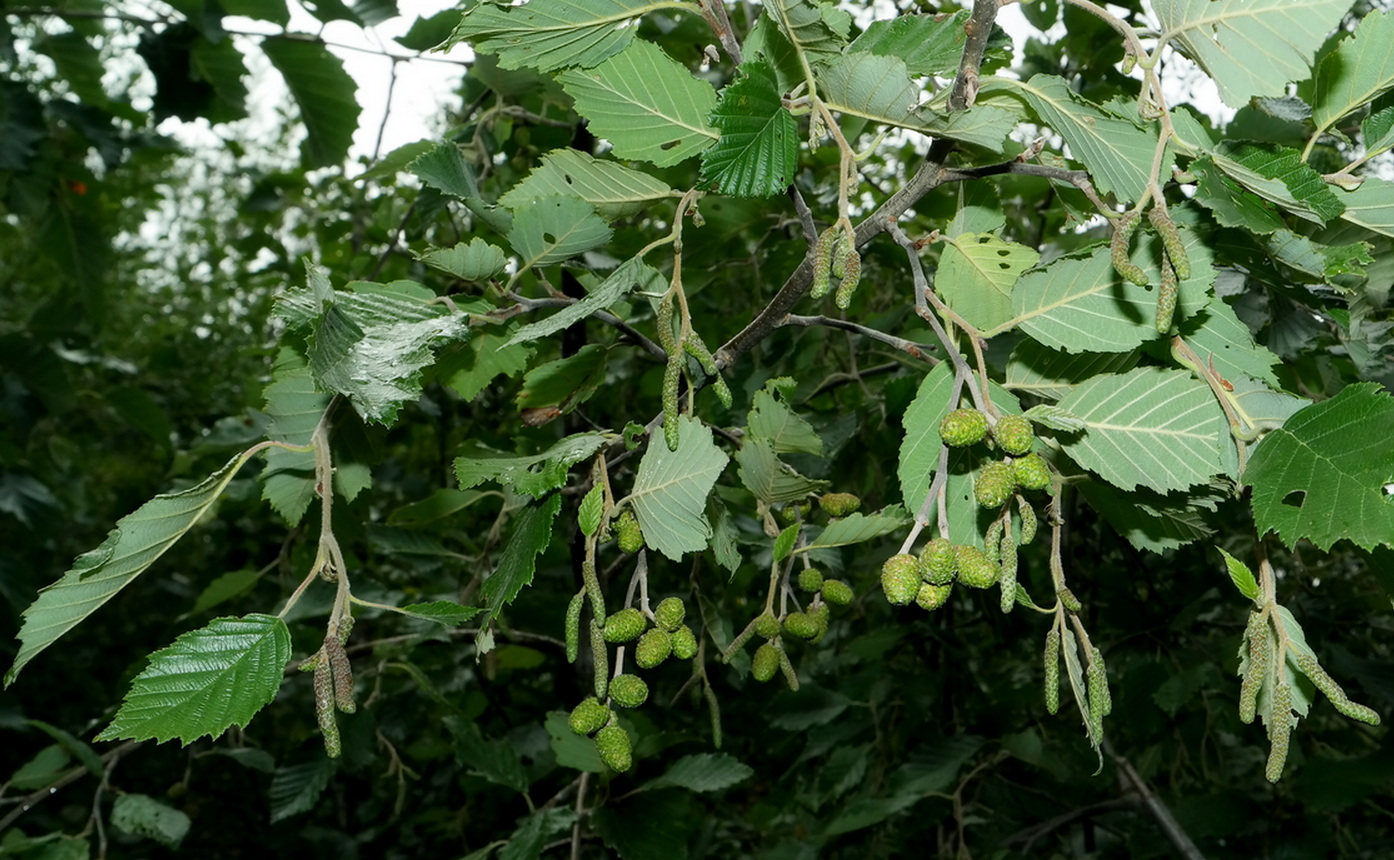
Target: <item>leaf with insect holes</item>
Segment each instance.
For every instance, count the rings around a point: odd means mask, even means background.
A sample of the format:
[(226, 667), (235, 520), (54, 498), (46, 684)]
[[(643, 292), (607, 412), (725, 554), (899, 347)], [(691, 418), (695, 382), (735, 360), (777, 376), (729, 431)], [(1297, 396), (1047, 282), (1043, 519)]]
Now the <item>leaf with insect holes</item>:
[(543, 156), (540, 164), (499, 199), (499, 204), (516, 211), (531, 201), (556, 196), (573, 196), (589, 203), (602, 218), (612, 220), (636, 214), (663, 200), (681, 196), (664, 182), (640, 171), (572, 149), (555, 149)]

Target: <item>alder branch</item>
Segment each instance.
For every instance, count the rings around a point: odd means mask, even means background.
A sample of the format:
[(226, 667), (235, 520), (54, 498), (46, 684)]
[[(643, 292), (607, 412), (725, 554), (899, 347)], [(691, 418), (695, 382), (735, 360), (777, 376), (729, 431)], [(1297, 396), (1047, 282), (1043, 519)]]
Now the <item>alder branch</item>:
[[(492, 319), (505, 320), (524, 312), (546, 308), (564, 308), (576, 304), (579, 300), (566, 297), (556, 297), (535, 299), (522, 296), (511, 292), (508, 297), (515, 302), (514, 307), (500, 309), (487, 315)], [(649, 354), (660, 361), (667, 361), (667, 354), (662, 348), (625, 321), (610, 313), (602, 310), (589, 315), (595, 319), (613, 327), (630, 337)]]
[(1118, 767), (1125, 783), (1138, 795), (1142, 804), (1180, 856), (1188, 860), (1205, 860), (1204, 856), (1166, 806), (1156, 795), (1128, 760), (1114, 750), (1106, 739), (1102, 746)]
[(964, 26), (966, 37), (965, 47), (947, 105), (951, 111), (965, 110), (973, 105), (979, 88), (979, 71), (983, 55), (994, 24), (998, 9), (998, 0), (974, 0), (973, 10)]
[(915, 343), (848, 320), (829, 317), (823, 315), (807, 316), (789, 314), (785, 318), (782, 324), (806, 327), (821, 326), (844, 330), (876, 340), (906, 353), (915, 358), (933, 363), (938, 361), (927, 354), (934, 348), (929, 346)]

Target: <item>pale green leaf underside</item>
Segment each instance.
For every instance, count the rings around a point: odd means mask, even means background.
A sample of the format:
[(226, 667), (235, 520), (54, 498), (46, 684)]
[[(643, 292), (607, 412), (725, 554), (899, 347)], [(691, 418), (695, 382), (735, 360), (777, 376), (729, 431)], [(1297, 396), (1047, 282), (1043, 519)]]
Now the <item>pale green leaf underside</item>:
[(1340, 194), (1340, 198), (1345, 204), (1346, 208), (1342, 215), (1344, 219), (1374, 232), (1394, 238), (1394, 182), (1371, 177), (1366, 179), (1359, 188), (1352, 192)]
[(1033, 249), (1003, 240), (992, 234), (963, 233), (950, 239), (942, 254), (935, 280), (935, 289), (950, 307), (967, 321), (982, 331), (992, 330), (1012, 319), (1012, 289), (1019, 276), (1038, 262), (1040, 255)]
[[(300, 446), (309, 445), (312, 435), (330, 401), (330, 396), (316, 390), (306, 361), (292, 349), (282, 348), (278, 354), (271, 381), (265, 389), (265, 410), (271, 419), (267, 428), (268, 439)], [(314, 456), (312, 452), (295, 452), (280, 448), (269, 448), (266, 453), (266, 466), (262, 473), (263, 496), (291, 527), (299, 523), (314, 498)]]
[(811, 425), (788, 405), (787, 399), (792, 395), (796, 387), (796, 382), (787, 376), (767, 381), (765, 387), (754, 395), (748, 418), (747, 434), (752, 438), (769, 441), (776, 453), (804, 453), (819, 457), (823, 455), (823, 442)]
[(1230, 444), (1228, 425), (1208, 386), (1186, 372), (1147, 367), (1118, 376), (1099, 376), (1078, 385), (1058, 401), (1060, 406), (1086, 422), (1087, 431), (1065, 442), (1065, 450), (1080, 466), (1092, 470), (1109, 483), (1126, 490), (1140, 485), (1161, 492), (1187, 489), (1223, 471), (1222, 445)]
[(901, 505), (892, 505), (872, 514), (855, 513), (833, 521), (815, 538), (808, 545), (808, 549), (839, 546), (859, 543), (899, 531), (909, 525), (910, 517)]
[(463, 280), (472, 281), (486, 280), (503, 272), (507, 264), (507, 257), (501, 249), (475, 236), (467, 243), (461, 242), (450, 248), (435, 248), (416, 256), (418, 260), (433, 268)]
[(1199, 494), (1191, 495), (1180, 493), (1162, 495), (1143, 490), (1125, 492), (1105, 483), (1091, 481), (1080, 484), (1080, 491), (1092, 507), (1103, 516), (1110, 526), (1136, 548), (1159, 554), (1210, 536), (1215, 532), (1207, 519), (1216, 508), (1215, 501), (1201, 490)]
[(808, 61), (840, 52), (845, 40), (841, 39), (829, 24), (824, 5), (816, 0), (768, 0), (763, 5), (764, 11), (776, 24), (781, 33), (785, 36), (798, 53), (804, 55)]
[(1240, 144), (1210, 153), (1215, 165), (1248, 190), (1308, 221), (1322, 224), (1342, 213), (1341, 201), (1314, 170), (1302, 160), (1294, 149)]
[(1242, 373), (1264, 381), (1277, 388), (1280, 384), (1273, 369), (1280, 361), (1279, 357), (1266, 348), (1255, 343), (1247, 326), (1239, 320), (1232, 308), (1224, 301), (1213, 301), (1183, 329), (1182, 336), (1190, 347), (1202, 360), (1210, 364), (1226, 378), (1234, 377)]
[(720, 133), (717, 143), (703, 154), (700, 182), (711, 182), (719, 192), (737, 197), (764, 197), (783, 192), (792, 181), (797, 162), (798, 145), (796, 124), (790, 112), (783, 106), (773, 70), (766, 62), (754, 61), (742, 65), (743, 77), (723, 90), (711, 118)]
[(136, 677), (112, 723), (98, 736), (99, 740), (129, 739), (166, 741), (177, 737), (186, 744), (204, 735), (219, 736), (232, 725), (244, 727), (260, 709), (274, 699), (290, 657), (290, 633), (284, 621), (271, 615), (253, 614), (241, 618), (229, 617), (217, 618), (203, 628), (183, 634), (168, 647), (151, 655), (148, 667)]
[(561, 439), (544, 452), (538, 454), (517, 456), (504, 455), (469, 447), (470, 454), (456, 458), (455, 469), (461, 490), (468, 489), (488, 481), (495, 481), (512, 486), (516, 492), (536, 498), (563, 485), (569, 467), (593, 454), (608, 441), (607, 436), (597, 433), (581, 433)]
[(767, 503), (779, 503), (799, 500), (826, 487), (827, 482), (810, 479), (800, 474), (779, 460), (772, 444), (767, 440), (751, 438), (735, 454), (739, 478), (755, 497)]
[(198, 485), (180, 493), (158, 495), (119, 521), (99, 548), (79, 556), (60, 580), (42, 590), (35, 601), (24, 611), (24, 621), (19, 633), (20, 649), (4, 680), (8, 687), (28, 662), (104, 604), (149, 567), (199, 521), (251, 455), (243, 451)]
[(666, 787), (676, 787), (698, 792), (721, 790), (745, 780), (754, 774), (753, 769), (729, 755), (722, 753), (702, 753), (683, 757), (676, 761), (664, 774), (642, 786), (637, 790), (647, 790)]
[(1216, 80), (1223, 102), (1234, 109), (1244, 106), (1252, 96), (1284, 96), (1288, 83), (1307, 79), (1314, 53), (1350, 7), (1351, 0), (1156, 0), (1154, 6), (1163, 30), (1162, 38), (1194, 59)]
[(449, 626), (456, 626), (467, 622), (484, 610), (484, 608), (467, 606), (448, 600), (438, 600), (398, 607), (398, 611), (403, 614)]
[[(1149, 234), (1138, 241), (1130, 258), (1148, 274), (1149, 286), (1140, 286), (1121, 280), (1112, 267), (1108, 246), (1097, 246), (1089, 256), (1060, 258), (1041, 269), (1027, 273), (1018, 280), (1012, 294), (1015, 318), (990, 333), (1016, 326), (1046, 346), (1069, 352), (1123, 352), (1160, 336), (1155, 327), (1155, 311), (1160, 274), (1154, 246), (1158, 241)], [(1208, 292), (1214, 277), (1208, 249), (1191, 230), (1182, 228), (1182, 234), (1193, 269), (1191, 277), (1181, 281), (1174, 319), (1179, 321), (1194, 315), (1210, 301)]]
[(1342, 390), (1335, 398), (1302, 409), (1269, 435), (1256, 447), (1244, 475), (1244, 482), (1253, 487), (1252, 500), (1255, 521), (1261, 533), (1275, 531), (1291, 547), (1304, 537), (1323, 551), (1343, 537), (1367, 549), (1394, 543), (1394, 503), (1383, 488), (1394, 476), (1394, 398), (1374, 383), (1357, 383)]
[(1341, 42), (1336, 50), (1322, 59), (1316, 68), (1312, 118), (1318, 132), (1324, 131), (1343, 117), (1372, 101), (1394, 86), (1394, 12), (1375, 11), (1366, 16), (1353, 35)]
[(543, 156), (541, 164), (499, 199), (499, 204), (515, 211), (526, 203), (540, 198), (574, 196), (590, 204), (602, 218), (615, 219), (633, 215), (664, 199), (678, 197), (678, 193), (664, 182), (646, 174), (610, 161), (603, 161), (574, 149), (556, 149)]
[(662, 8), (684, 8), (679, 3), (639, 0), (533, 0), (520, 6), (502, 6), (484, 2), (466, 14), (451, 36), (439, 50), (446, 50), (462, 42), (469, 42), (477, 52), (497, 54), (500, 66), (506, 69), (529, 67), (548, 72), (570, 66), (593, 66), (619, 52), (632, 42), (635, 30), (631, 22), (644, 13)]
[[(1146, 189), (1157, 144), (1157, 135), (1106, 112), (1075, 94), (1065, 80), (1057, 76), (1037, 74), (1028, 83), (997, 77), (983, 83), (983, 95), (998, 91), (1017, 94), (1026, 100), (1042, 121), (1066, 140), (1073, 157), (1087, 166), (1099, 192), (1114, 195), (1122, 202), (1135, 201)], [(1170, 175), (1171, 165), (1169, 155), (1161, 165), (1162, 175)]]
[(620, 158), (643, 160), (662, 167), (676, 164), (710, 147), (720, 135), (706, 120), (716, 104), (716, 94), (710, 84), (693, 77), (689, 71), (651, 43), (637, 41), (618, 54), (590, 70), (570, 69), (557, 78), (576, 103), (576, 110), (590, 121), (591, 132), (612, 142), (614, 154)]
[(1004, 145), (1009, 135), (1018, 126), (1021, 110), (1011, 111), (1005, 101), (993, 104), (978, 103), (966, 110), (939, 114), (925, 107), (915, 113), (917, 124), (908, 127), (939, 137), (943, 137), (986, 148), (999, 153), (1004, 151)]
[(530, 268), (551, 265), (602, 245), (609, 241), (613, 232), (590, 204), (574, 197), (551, 197), (524, 202), (515, 215), (508, 239), (522, 259), (522, 268)]
[(820, 94), (830, 108), (844, 114), (899, 126), (907, 126), (912, 120), (912, 112), (918, 104), (922, 90), (910, 78), (904, 61), (897, 57), (885, 56), (859, 51), (841, 56), (830, 62), (818, 76)]
[(634, 257), (621, 264), (603, 282), (581, 299), (548, 318), (521, 327), (506, 344), (504, 348), (546, 337), (606, 308), (634, 290), (657, 290), (665, 286), (661, 273)]
[(277, 768), (273, 776), (268, 794), (270, 803), (270, 822), (275, 823), (312, 809), (318, 801), (334, 770), (334, 762), (326, 756), (321, 756), (308, 762)]
[(704, 514), (706, 499), (729, 458), (714, 444), (712, 431), (703, 423), (683, 415), (679, 419), (680, 442), (676, 451), (670, 451), (661, 439), (651, 439), (639, 466), (629, 499), (648, 545), (673, 560), (680, 560), (684, 553), (700, 551), (706, 547), (712, 532)]
[(1139, 355), (1135, 352), (1073, 354), (1049, 349), (1033, 340), (1023, 339), (1013, 350), (1008, 362), (1004, 387), (1012, 391), (1024, 391), (1051, 400), (1057, 400), (1080, 383), (1099, 374), (1108, 373), (1122, 373), (1132, 369), (1138, 363)]

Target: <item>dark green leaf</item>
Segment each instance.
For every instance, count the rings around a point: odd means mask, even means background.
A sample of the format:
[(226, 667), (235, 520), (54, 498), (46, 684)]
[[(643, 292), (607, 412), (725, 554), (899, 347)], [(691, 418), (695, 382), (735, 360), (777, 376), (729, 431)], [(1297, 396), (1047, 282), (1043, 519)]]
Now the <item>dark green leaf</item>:
[(300, 110), (308, 135), (302, 147), (302, 160), (307, 169), (341, 164), (347, 156), (361, 110), (356, 98), (356, 87), (351, 77), (344, 71), (342, 62), (320, 42), (274, 35), (261, 41), (262, 49), (280, 72)]
[(743, 63), (738, 80), (723, 89), (710, 119), (721, 135), (716, 145), (702, 155), (701, 181), (710, 183), (720, 192), (739, 197), (765, 197), (783, 192), (792, 179), (795, 168), (798, 145), (796, 125), (792, 116), (783, 106), (773, 69), (763, 61), (756, 60)]

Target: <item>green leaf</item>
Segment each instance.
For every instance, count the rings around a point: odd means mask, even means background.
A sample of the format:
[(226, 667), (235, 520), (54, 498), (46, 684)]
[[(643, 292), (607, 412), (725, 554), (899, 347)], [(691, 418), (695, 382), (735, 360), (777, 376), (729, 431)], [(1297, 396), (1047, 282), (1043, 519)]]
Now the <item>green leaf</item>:
[(709, 183), (722, 193), (738, 197), (764, 197), (783, 192), (791, 182), (796, 167), (798, 148), (797, 129), (793, 117), (783, 105), (773, 69), (760, 59), (742, 63), (738, 79), (723, 89), (710, 119), (720, 133), (717, 144), (704, 152), (699, 183)]
[(636, 0), (532, 0), (520, 6), (503, 6), (487, 3), (476, 6), (466, 14), (448, 40), (437, 50), (446, 51), (462, 42), (468, 42), (477, 53), (498, 54), (500, 66), (506, 69), (532, 68), (546, 73), (569, 66), (591, 67), (620, 52), (633, 41), (635, 29), (631, 24), (640, 16), (666, 4)]
[(119, 521), (99, 547), (78, 557), (61, 579), (41, 591), (35, 601), (23, 612), (24, 622), (18, 634), (20, 649), (5, 677), (5, 686), (12, 684), (27, 663), (115, 595), (150, 566), (190, 529), (214, 503), (250, 455), (243, 451), (197, 486), (181, 492), (158, 495)]
[(612, 220), (637, 214), (663, 200), (681, 196), (666, 183), (647, 174), (609, 161), (600, 160), (574, 149), (556, 149), (544, 155), (540, 164), (499, 199), (499, 204), (516, 211), (525, 203), (547, 197), (572, 196), (588, 202), (602, 218)]
[(1023, 339), (1014, 348), (1008, 361), (1004, 387), (1011, 391), (1022, 391), (1055, 401), (1080, 383), (1100, 374), (1125, 372), (1135, 367), (1140, 357), (1137, 352), (1071, 354), (1052, 350), (1031, 339)]
[(1164, 495), (1141, 489), (1125, 492), (1107, 484), (1091, 481), (1080, 484), (1080, 491), (1091, 507), (1101, 515), (1115, 531), (1137, 549), (1159, 554), (1211, 536), (1216, 532), (1207, 520), (1207, 515), (1214, 513), (1218, 505), (1227, 495), (1207, 486), (1191, 494), (1175, 493)]
[(1216, 547), (1224, 559), (1228, 573), (1235, 587), (1245, 596), (1256, 601), (1259, 597), (1259, 587), (1253, 575), (1247, 565), (1235, 558), (1222, 548)]
[(407, 168), (427, 185), (459, 199), (480, 199), (480, 193), (472, 168), (457, 145), (453, 143), (442, 143), (419, 155), (408, 164)]
[[(1157, 145), (1156, 135), (1101, 109), (1073, 92), (1068, 82), (1058, 76), (1039, 74), (1026, 83), (997, 77), (983, 82), (982, 95), (989, 95), (998, 91), (1024, 98), (1042, 121), (1066, 141), (1074, 158), (1087, 166), (1099, 191), (1104, 194), (1114, 194), (1122, 204), (1134, 201), (1146, 190)], [(1171, 159), (1167, 156), (1161, 164), (1162, 176), (1170, 175)]]
[(822, 490), (827, 486), (827, 482), (809, 479), (778, 459), (775, 448), (769, 441), (754, 437), (746, 440), (745, 444), (735, 453), (739, 478), (755, 497), (767, 503), (777, 503), (795, 501)]
[(634, 290), (649, 292), (662, 290), (666, 285), (661, 273), (645, 263), (638, 257), (633, 257), (621, 264), (598, 286), (584, 297), (553, 315), (543, 320), (523, 326), (507, 341), (505, 347), (528, 342), (551, 335), (565, 329), (597, 312), (607, 308)]
[(1186, 372), (1147, 367), (1117, 376), (1098, 376), (1077, 386), (1060, 400), (1058, 405), (1083, 420), (1088, 428), (1081, 436), (1063, 443), (1066, 452), (1084, 468), (1090, 469), (1115, 486), (1128, 490), (1140, 485), (1160, 492), (1188, 489), (1223, 471), (1222, 446), (1231, 444), (1228, 425), (1208, 386)]
[(1067, 432), (1077, 432), (1086, 428), (1083, 421), (1060, 407), (1042, 403), (1031, 407), (1023, 414), (1031, 420), (1034, 424), (1051, 429)]
[(501, 249), (476, 236), (467, 243), (461, 242), (450, 248), (435, 248), (423, 254), (415, 254), (416, 259), (431, 267), (465, 281), (485, 281), (503, 272), (507, 264), (507, 257)]
[(296, 815), (313, 810), (334, 771), (334, 762), (326, 756), (321, 756), (308, 762), (277, 768), (273, 776), (269, 792), (270, 806), (270, 822), (274, 824)]
[(1394, 106), (1388, 106), (1372, 113), (1362, 121), (1361, 130), (1361, 135), (1367, 154), (1379, 154), (1394, 147)]
[(444, 717), (444, 723), (453, 738), (457, 763), (468, 772), (476, 774), (492, 782), (524, 793), (530, 784), (515, 746), (505, 740), (484, 738), (477, 723), (458, 715)]
[[(267, 439), (299, 446), (307, 446), (330, 401), (329, 395), (316, 391), (308, 366), (300, 354), (292, 349), (284, 347), (278, 352), (270, 383), (264, 390), (266, 412), (270, 418), (267, 428)], [(273, 447), (266, 451), (266, 464), (261, 476), (263, 484), (262, 496), (291, 527), (298, 524), (315, 497), (314, 454), (310, 451), (299, 452)]]
[(189, 616), (198, 615), (222, 603), (247, 593), (256, 585), (260, 578), (256, 571), (242, 570), (223, 574), (214, 579), (198, 596), (193, 607), (188, 612)]
[(567, 93), (576, 101), (576, 110), (588, 119), (591, 132), (611, 141), (616, 157), (648, 161), (660, 167), (672, 166), (707, 149), (720, 135), (706, 120), (716, 106), (716, 95), (710, 84), (693, 77), (690, 72), (650, 42), (635, 42), (622, 52), (589, 71), (569, 70), (557, 77)]
[(935, 281), (936, 289), (947, 304), (968, 322), (983, 331), (992, 330), (1012, 319), (1012, 290), (1020, 275), (1039, 261), (1040, 254), (1031, 248), (1004, 240), (992, 234), (963, 233), (947, 239), (947, 244), (942, 253)]
[(215, 619), (205, 627), (181, 635), (171, 645), (150, 655), (148, 666), (135, 679), (112, 723), (97, 736), (98, 740), (136, 739), (165, 741), (178, 737), (185, 745), (206, 734), (216, 738), (233, 725), (245, 727), (252, 717), (275, 697), (290, 657), (290, 634), (285, 622), (275, 616), (254, 613), (241, 618), (227, 617)]
[(802, 528), (802, 523), (794, 523), (781, 531), (776, 537), (772, 549), (773, 561), (778, 562), (788, 557), (792, 550)]
[(158, 801), (148, 795), (131, 793), (117, 795), (111, 811), (110, 821), (113, 827), (124, 833), (151, 839), (169, 848), (177, 849), (191, 827), (191, 820), (187, 814)]
[(603, 245), (611, 239), (612, 231), (590, 204), (573, 197), (552, 197), (526, 202), (515, 215), (508, 239), (521, 258), (521, 268), (532, 268), (550, 265)]
[[(335, 302), (328, 303), (309, 340), (310, 370), (320, 387), (344, 395), (363, 419), (389, 426), (394, 423), (401, 405), (421, 395), (421, 370), (434, 362), (434, 347), (445, 342), (466, 338), (470, 332), (464, 318), (438, 306), (428, 306), (408, 296), (380, 293), (376, 307), (384, 315), (363, 326), (351, 311), (341, 308), (336, 300), (344, 293), (335, 292)], [(423, 309), (430, 315), (422, 319)]]
[(501, 335), (487, 332), (474, 335), (457, 354), (444, 354), (437, 367), (446, 384), (464, 400), (473, 400), (499, 375), (511, 377), (527, 369), (533, 354), (533, 348), (526, 344), (507, 345), (508, 335), (506, 330)]
[(1162, 27), (1161, 44), (1170, 43), (1201, 65), (1216, 80), (1222, 101), (1231, 108), (1242, 108), (1253, 96), (1281, 96), (1287, 93), (1287, 83), (1307, 79), (1315, 52), (1351, 6), (1351, 0), (1250, 0), (1216, 3), (1209, 0), (1156, 0), (1154, 8)]
[(38, 729), (54, 740), (61, 749), (80, 761), (92, 775), (102, 778), (105, 768), (101, 758), (90, 745), (64, 730), (40, 720), (26, 719), (24, 724)]
[(912, 115), (918, 104), (922, 91), (911, 79), (904, 62), (901, 58), (864, 52), (850, 52), (830, 61), (818, 78), (821, 95), (830, 108), (844, 114), (898, 126), (906, 126), (912, 122)]
[(578, 508), (577, 521), (579, 527), (584, 535), (588, 537), (595, 535), (600, 526), (605, 504), (605, 488), (603, 483), (598, 482), (587, 492)]
[(626, 798), (621, 802), (613, 802), (596, 809), (591, 818), (595, 830), (610, 850), (605, 856), (628, 860), (689, 860), (688, 843), (689, 833), (702, 816), (692, 802), (692, 795), (680, 791), (668, 790), (641, 793)]
[(545, 846), (552, 838), (565, 832), (571, 828), (575, 820), (575, 813), (569, 809), (556, 807), (548, 809), (544, 808), (524, 818), (510, 836), (508, 842), (499, 852), (499, 860), (540, 860)]
[(808, 544), (807, 549), (848, 545), (868, 541), (900, 530), (909, 525), (911, 518), (900, 505), (891, 505), (873, 514), (855, 513), (833, 521), (816, 537)]
[[(32, 41), (32, 49), (48, 56), (53, 62), (58, 75), (78, 98), (90, 105), (98, 106), (107, 104), (109, 100), (101, 81), (104, 69), (100, 52), (85, 36), (74, 30), (58, 33), (45, 33), (40, 29), (40, 35)], [(190, 53), (192, 58), (200, 49), (211, 44), (203, 40), (195, 41)]]
[[(1131, 258), (1148, 275), (1150, 286), (1139, 286), (1119, 278), (1112, 265), (1108, 246), (1097, 246), (1086, 256), (1059, 257), (1044, 267), (1024, 274), (1017, 282), (1012, 295), (1014, 318), (999, 329), (1015, 325), (1045, 346), (1070, 352), (1123, 352), (1160, 337), (1155, 326), (1156, 290), (1160, 280), (1156, 237), (1148, 234), (1138, 241)], [(1193, 269), (1192, 276), (1180, 282), (1175, 318), (1178, 322), (1195, 314), (1211, 300), (1208, 291), (1215, 276), (1208, 249), (1193, 231), (1183, 227), (1181, 231)]]
[(1394, 399), (1376, 383), (1360, 383), (1348, 386), (1332, 399), (1301, 409), (1256, 446), (1242, 480), (1253, 488), (1252, 503), (1256, 524), (1261, 533), (1276, 532), (1289, 547), (1305, 538), (1324, 551), (1343, 537), (1368, 550), (1394, 542), (1394, 503), (1384, 488), (1394, 474)]
[(242, 80), (248, 73), (241, 50), (231, 39), (225, 39), (217, 44), (201, 40), (194, 44), (190, 52), (190, 64), (193, 72), (212, 87), (218, 98), (209, 107), (207, 112), (209, 121), (215, 123), (228, 122), (242, 119), (247, 116), (245, 104), (249, 92)]
[(1248, 190), (1306, 220), (1322, 224), (1343, 213), (1343, 202), (1317, 172), (1303, 161), (1296, 150), (1269, 144), (1237, 143), (1223, 146), (1211, 154), (1214, 164)]
[(629, 499), (648, 545), (674, 561), (680, 560), (684, 553), (704, 550), (713, 532), (703, 513), (707, 497), (729, 459), (714, 443), (712, 431), (702, 422), (685, 415), (679, 418), (679, 447), (671, 452), (666, 445), (650, 443), (640, 463)]
[(797, 53), (802, 54), (808, 60), (840, 53), (845, 43), (846, 27), (838, 29), (828, 7), (816, 0), (771, 0), (762, 7)]
[(1195, 199), (1210, 210), (1217, 222), (1223, 226), (1239, 228), (1255, 234), (1267, 234), (1279, 230), (1283, 225), (1281, 217), (1268, 202), (1247, 190), (1220, 170), (1209, 157), (1203, 157), (1192, 162), (1188, 169), (1197, 176)]
[(939, 137), (943, 137), (986, 148), (998, 153), (1004, 152), (1009, 135), (1017, 128), (1021, 119), (1019, 110), (1014, 111), (1006, 108), (1006, 101), (992, 104), (978, 103), (966, 110), (940, 113), (928, 108), (921, 109), (915, 115), (916, 123), (909, 127)]
[(454, 31), (459, 24), (459, 12), (451, 7), (430, 15), (420, 16), (413, 21), (409, 30), (403, 35), (394, 37), (394, 41), (412, 51), (427, 51), (443, 43)]
[(516, 401), (520, 409), (556, 406), (564, 413), (572, 410), (590, 398), (604, 379), (607, 364), (608, 350), (602, 344), (589, 344), (573, 355), (537, 366), (527, 373)]
[(1394, 237), (1394, 182), (1368, 176), (1359, 188), (1354, 191), (1342, 195), (1341, 199), (1345, 204), (1345, 209), (1342, 215), (1344, 219), (1374, 232)]
[(398, 611), (403, 614), (449, 626), (458, 626), (471, 620), (485, 609), (478, 607), (466, 606), (449, 600), (438, 600), (399, 607)]
[(523, 588), (531, 584), (535, 570), (536, 556), (544, 551), (551, 542), (553, 524), (561, 505), (561, 494), (553, 493), (544, 501), (527, 505), (518, 517), (513, 532), (499, 558), (496, 568), (484, 582), (481, 591), (487, 612), (480, 623), (481, 632), (476, 644), (489, 632), (488, 628), (503, 608), (514, 600)]
[(602, 763), (593, 741), (577, 734), (570, 728), (567, 712), (555, 711), (548, 713), (544, 726), (551, 740), (550, 745), (559, 766), (591, 773), (603, 773), (607, 767)]
[(14, 772), (6, 783), (22, 791), (29, 791), (51, 785), (61, 777), (64, 770), (68, 768), (70, 761), (70, 755), (63, 745), (55, 743), (43, 748)]
[(823, 442), (809, 423), (791, 409), (788, 402), (798, 384), (791, 378), (783, 377), (766, 381), (765, 387), (754, 395), (751, 409), (748, 415), (747, 433), (750, 438), (768, 441), (776, 453), (804, 453), (819, 457), (823, 456)]
[(1281, 386), (1272, 367), (1280, 363), (1280, 359), (1266, 348), (1255, 343), (1247, 326), (1239, 320), (1231, 306), (1223, 301), (1213, 301), (1199, 314), (1181, 327), (1181, 336), (1201, 360), (1210, 364), (1227, 379), (1242, 373), (1264, 381), (1275, 388)]
[(697, 792), (706, 792), (722, 790), (745, 780), (754, 774), (753, 769), (729, 755), (720, 753), (705, 753), (685, 756), (677, 761), (662, 775), (644, 784), (636, 791), (645, 791), (660, 788), (675, 787)]
[(1322, 58), (1315, 71), (1312, 119), (1318, 135), (1323, 133), (1340, 119), (1371, 102), (1394, 87), (1394, 14), (1386, 11), (1370, 11), (1354, 33), (1340, 42), (1336, 49)]
[(538, 498), (565, 484), (568, 471), (572, 465), (591, 456), (608, 442), (607, 436), (597, 433), (582, 433), (563, 438), (540, 454), (513, 456), (491, 452), (476, 443), (465, 448), (466, 454), (456, 459), (455, 470), (461, 489), (468, 489), (486, 481), (496, 481), (510, 486), (520, 494)]
[(916, 77), (932, 75), (948, 77), (956, 73), (962, 56), (965, 39), (964, 25), (969, 16), (967, 10), (945, 15), (904, 15), (889, 21), (874, 21), (848, 48), (848, 53), (867, 52), (878, 55), (898, 58), (903, 61), (909, 74)]
[(418, 526), (450, 517), (471, 506), (482, 499), (497, 495), (497, 493), (447, 488), (437, 490), (425, 499), (405, 505), (395, 510), (388, 516), (387, 523), (392, 526)]
[(318, 41), (282, 36), (268, 36), (259, 43), (271, 63), (280, 71), (300, 111), (308, 136), (302, 147), (302, 160), (306, 168), (336, 166), (344, 162), (350, 148), (361, 110), (356, 97), (356, 85), (343, 67), (343, 62)]

